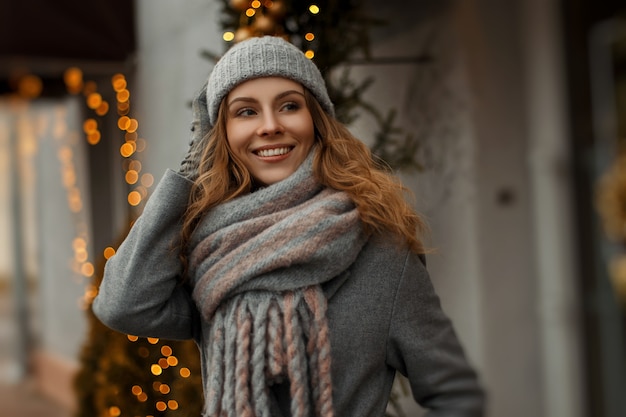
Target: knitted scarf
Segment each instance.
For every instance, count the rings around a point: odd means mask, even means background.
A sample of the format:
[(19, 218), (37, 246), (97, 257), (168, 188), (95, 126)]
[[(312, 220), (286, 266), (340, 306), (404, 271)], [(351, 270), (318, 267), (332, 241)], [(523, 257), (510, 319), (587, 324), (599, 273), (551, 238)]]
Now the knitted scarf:
[(288, 382), (292, 417), (333, 416), (329, 332), (326, 317), (327, 301), (320, 285), (341, 274), (354, 262), (366, 240), (357, 210), (347, 194), (320, 186), (312, 176), (312, 152), (294, 174), (279, 183), (227, 202), (213, 209), (203, 218), (191, 239), (190, 271), (194, 287), (193, 296), (203, 318), (210, 326), (209, 342), (203, 344), (203, 355), (209, 364), (209, 376), (205, 384), (205, 417), (271, 417), (276, 406), (269, 389), (272, 384)]

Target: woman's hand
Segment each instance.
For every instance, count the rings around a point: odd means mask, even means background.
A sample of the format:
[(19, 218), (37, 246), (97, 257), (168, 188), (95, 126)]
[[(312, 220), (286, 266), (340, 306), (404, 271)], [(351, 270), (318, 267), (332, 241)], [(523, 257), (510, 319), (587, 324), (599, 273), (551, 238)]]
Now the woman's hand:
[(193, 117), (191, 125), (191, 135), (189, 147), (187, 153), (180, 166), (179, 173), (191, 181), (195, 181), (198, 175), (198, 170), (203, 150), (206, 145), (207, 135), (210, 129), (210, 125), (208, 113), (206, 91), (207, 86), (206, 83), (196, 94), (192, 102), (192, 111)]

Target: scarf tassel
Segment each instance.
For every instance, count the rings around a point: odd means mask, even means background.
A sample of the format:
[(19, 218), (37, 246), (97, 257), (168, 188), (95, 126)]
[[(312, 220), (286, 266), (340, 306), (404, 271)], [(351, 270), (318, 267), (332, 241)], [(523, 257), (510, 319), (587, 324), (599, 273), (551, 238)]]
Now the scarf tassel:
[(267, 292), (253, 300), (243, 295), (234, 296), (218, 308), (211, 323), (211, 343), (208, 347), (212, 373), (209, 377), (206, 389), (205, 417), (271, 417), (272, 404), (268, 387), (288, 380), (291, 399), (291, 416), (296, 417), (310, 417), (312, 407), (318, 417), (333, 417), (329, 333), (326, 318), (326, 299), (318, 284), (306, 288), (279, 294)]

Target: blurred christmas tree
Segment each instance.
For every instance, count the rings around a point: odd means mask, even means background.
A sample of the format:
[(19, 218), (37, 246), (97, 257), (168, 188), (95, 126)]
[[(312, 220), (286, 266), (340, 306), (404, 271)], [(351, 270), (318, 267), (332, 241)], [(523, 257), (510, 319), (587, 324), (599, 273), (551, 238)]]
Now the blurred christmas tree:
[[(150, 338), (140, 338), (119, 333), (107, 328), (96, 318), (91, 309), (87, 309), (89, 332), (87, 339), (80, 356), (81, 368), (75, 380), (75, 386), (78, 402), (76, 417), (112, 417), (121, 416), (184, 417), (201, 415), (202, 395), (201, 375), (198, 349), (193, 341), (166, 341)], [(106, 259), (102, 258), (94, 276), (102, 277)], [(101, 280), (97, 277), (94, 288), (99, 286)]]

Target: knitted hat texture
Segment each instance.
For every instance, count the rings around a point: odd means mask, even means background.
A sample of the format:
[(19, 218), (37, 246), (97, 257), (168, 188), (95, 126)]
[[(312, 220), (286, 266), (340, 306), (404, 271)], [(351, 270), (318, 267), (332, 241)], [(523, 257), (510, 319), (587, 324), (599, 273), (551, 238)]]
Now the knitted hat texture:
[(217, 118), (218, 110), (221, 102), (233, 88), (245, 81), (262, 77), (275, 76), (287, 78), (300, 83), (314, 95), (327, 113), (334, 116), (334, 107), (329, 97), (324, 80), (317, 66), (309, 59), (294, 45), (279, 37), (266, 36), (251, 38), (234, 45), (222, 56), (213, 69), (208, 79), (207, 92), (207, 105), (210, 124), (214, 125)]

